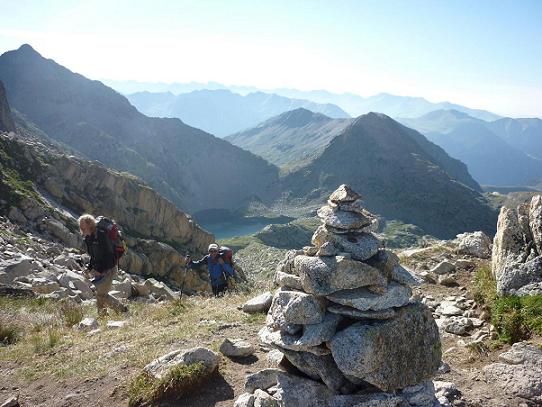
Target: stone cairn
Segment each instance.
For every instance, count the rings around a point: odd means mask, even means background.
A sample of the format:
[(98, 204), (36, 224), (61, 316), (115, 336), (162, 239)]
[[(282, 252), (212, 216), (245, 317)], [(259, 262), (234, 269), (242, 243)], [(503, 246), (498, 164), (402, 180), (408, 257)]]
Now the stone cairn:
[(420, 302), (411, 300), (412, 291), (410, 287), (419, 281), (400, 265), (397, 256), (383, 248), (383, 243), (374, 233), (377, 227), (377, 219), (362, 206), (361, 196), (345, 185), (341, 185), (330, 197), (328, 203), (316, 212), (323, 222), (312, 237), (313, 245), (300, 251), (290, 251), (276, 269), (275, 282), (281, 287), (275, 292), (265, 326), (259, 333), (261, 341), (275, 350), (270, 353), (282, 357), (279, 369), (266, 369), (247, 377), (245, 391), (236, 402), (236, 406), (322, 406), (329, 407), (364, 406), (438, 406), (431, 377), (436, 373), (441, 361), (441, 345), (437, 326), (429, 309)]

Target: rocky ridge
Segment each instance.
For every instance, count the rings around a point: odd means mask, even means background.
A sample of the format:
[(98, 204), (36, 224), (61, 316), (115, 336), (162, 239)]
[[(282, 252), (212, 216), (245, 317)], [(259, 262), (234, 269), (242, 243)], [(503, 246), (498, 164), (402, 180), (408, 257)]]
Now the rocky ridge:
[(499, 215), (492, 256), (492, 270), (497, 282), (497, 289), (500, 294), (530, 295), (542, 294), (542, 195), (536, 195), (528, 202), (520, 205), (516, 208), (502, 207)]
[(185, 272), (184, 257), (179, 252), (203, 253), (214, 237), (203, 230), (187, 215), (178, 210), (172, 203), (163, 198), (135, 177), (110, 170), (96, 162), (90, 162), (57, 152), (34, 140), (24, 138), (10, 134), (0, 135), (0, 153), (2, 157), (2, 176), (0, 180), (0, 213), (34, 234), (59, 242), (68, 247), (80, 248), (82, 243), (78, 233), (77, 216), (85, 212), (104, 215), (116, 220), (124, 231), (130, 249), (120, 264), (124, 270), (147, 277), (154, 277), (178, 287), (184, 279), (187, 291), (208, 290), (208, 285), (205, 273), (196, 271)]
[(274, 295), (265, 326), (259, 333), (262, 343), (281, 351), (291, 367), (290, 373), (279, 371), (262, 371), (255, 374), (260, 381), (260, 386), (250, 385), (257, 378), (247, 379), (246, 392), (236, 401), (236, 406), (261, 405), (264, 399), (266, 405), (303, 406), (382, 405), (400, 405), (432, 406), (437, 403), (431, 379), (440, 365), (441, 352), (438, 329), (428, 308), (420, 302), (411, 300), (411, 287), (419, 281), (399, 265), (398, 258), (391, 252), (382, 248), (382, 243), (372, 231), (375, 227), (374, 216), (363, 208), (359, 195), (343, 184), (331, 195), (327, 205), (317, 212), (323, 223), (315, 233), (312, 240), (313, 246), (288, 253), (277, 269), (275, 280), (280, 286)]

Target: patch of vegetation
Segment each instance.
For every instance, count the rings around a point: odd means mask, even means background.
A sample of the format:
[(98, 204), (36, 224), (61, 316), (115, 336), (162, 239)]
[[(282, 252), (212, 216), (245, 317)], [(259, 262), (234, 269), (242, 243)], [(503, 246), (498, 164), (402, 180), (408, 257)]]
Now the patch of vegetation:
[(484, 305), (486, 309), (491, 313), (491, 321), (497, 330), (501, 342), (512, 344), (529, 338), (534, 334), (542, 335), (542, 295), (526, 296), (498, 296), (496, 289), (496, 282), (488, 265), (478, 269), (475, 276), (474, 295), (474, 299), (480, 304)]
[(33, 345), (34, 352), (40, 354), (44, 353), (53, 348), (59, 344), (61, 338), (60, 331), (53, 327), (54, 328), (49, 328), (44, 332), (37, 332), (31, 336), (31, 341)]
[(71, 327), (77, 324), (82, 320), (84, 315), (84, 311), (82, 307), (78, 304), (76, 304), (70, 301), (67, 301), (62, 303), (60, 310), (61, 314), (66, 326)]
[(253, 235), (244, 235), (246, 236), (235, 237), (224, 239), (218, 240), (218, 244), (222, 246), (226, 246), (230, 248), (235, 251), (238, 251), (242, 249), (247, 247), (251, 243), (256, 242), (261, 243), (261, 241)]
[(174, 400), (178, 399), (192, 391), (207, 378), (206, 368), (202, 362), (198, 362), (190, 365), (178, 365), (169, 370), (167, 374), (160, 380), (156, 380), (146, 373), (139, 374), (131, 383), (128, 391), (129, 399), (128, 406), (150, 406), (161, 400)]
[(16, 343), (20, 339), (22, 331), (20, 327), (15, 324), (7, 322), (0, 320), (0, 345), (10, 345)]
[(392, 248), (404, 248), (416, 246), (420, 246), (421, 242), (423, 241), (424, 231), (416, 225), (407, 224), (397, 220), (389, 220), (391, 221), (386, 221), (382, 233), (386, 241), (386, 246)]

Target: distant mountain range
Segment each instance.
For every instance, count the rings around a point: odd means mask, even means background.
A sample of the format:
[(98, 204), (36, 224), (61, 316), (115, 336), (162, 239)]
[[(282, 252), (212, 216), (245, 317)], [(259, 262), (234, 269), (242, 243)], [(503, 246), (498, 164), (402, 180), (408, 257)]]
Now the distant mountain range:
[[(304, 91), (283, 88), (266, 90), (248, 86), (227, 86), (216, 82), (202, 83), (151, 83), (132, 81), (119, 81), (105, 80), (104, 82), (118, 91), (125, 94), (147, 91), (157, 93), (171, 92), (175, 94), (191, 92), (197, 90), (226, 90), (243, 95), (255, 92), (262, 92), (271, 93), (289, 98), (306, 100), (321, 104), (332, 104), (338, 106), (353, 117), (370, 112), (380, 112), (395, 118), (415, 118), (435, 110), (451, 109), (467, 113), (473, 117), (488, 121), (498, 120), (500, 116), (484, 110), (474, 109), (448, 102), (433, 103), (421, 97), (401, 96), (386, 93), (382, 93), (368, 97), (364, 97), (350, 93), (334, 93), (323, 90)], [(308, 107), (308, 106), (292, 106), (289, 110), (299, 107), (304, 107), (308, 109), (326, 114), (331, 117), (338, 117), (319, 110), (315, 110)], [(270, 117), (262, 118), (261, 122)]]
[(321, 104), (306, 100), (294, 99), (267, 93), (259, 92), (250, 93), (245, 96), (226, 90), (212, 90), (204, 89), (176, 95), (170, 92), (160, 93), (141, 92), (127, 95), (128, 99), (139, 111), (148, 116), (155, 117), (175, 117), (190, 125), (204, 130), (219, 137), (223, 137), (232, 133), (252, 127), (265, 120), (275, 115), (301, 107), (336, 118), (345, 118), (350, 117), (347, 113), (337, 106), (332, 104)]
[(236, 208), (256, 197), (264, 201), (270, 201), (278, 194), (278, 169), (263, 159), (200, 130), (189, 126), (177, 119), (150, 118), (137, 111), (126, 98), (99, 82), (90, 80), (69, 70), (49, 59), (45, 59), (29, 45), (24, 45), (17, 50), (7, 52), (0, 56), (0, 80), (5, 84), (8, 100), (12, 108), (22, 113), (51, 138), (68, 145), (87, 157), (101, 162), (110, 167), (137, 175), (184, 210), (189, 212), (211, 208)]
[(542, 121), (538, 119), (515, 119), (505, 118), (489, 123), (455, 110), (438, 110), (415, 119), (398, 119), (407, 126), (416, 129), (430, 140), (441, 147), (449, 154), (465, 163), (473, 177), (481, 184), (500, 186), (534, 186), (542, 183)]
[[(334, 137), (325, 132), (305, 134), (306, 141), (314, 137), (305, 147), (313, 151), (280, 177), (278, 167), (253, 154), (205, 132), (189, 126), (178, 119), (149, 118), (136, 110), (128, 100), (100, 82), (87, 79), (41, 56), (29, 45), (0, 55), (0, 80), (4, 82), (8, 99), (17, 117), (25, 118), (25, 125), (41, 131), (47, 137), (85, 156), (99, 161), (111, 167), (137, 175), (184, 210), (192, 212), (208, 209), (239, 209), (253, 202), (266, 205), (284, 205), (285, 209), (312, 208), (320, 205), (339, 184), (347, 183), (362, 193), (369, 208), (385, 217), (419, 225), (426, 233), (441, 237), (450, 237), (463, 231), (482, 230), (492, 234), (496, 221), (496, 213), (479, 193), (480, 186), (470, 178), (463, 165), (415, 131), (408, 129), (385, 115), (371, 113), (346, 123), (347, 119), (333, 119), (301, 109), (282, 116), (276, 126), (291, 130), (292, 141), (303, 141), (303, 133), (291, 129), (303, 127), (317, 129), (316, 123), (329, 125)], [(299, 162), (304, 151), (297, 150), (289, 157)], [(282, 146), (285, 153), (292, 147)]]

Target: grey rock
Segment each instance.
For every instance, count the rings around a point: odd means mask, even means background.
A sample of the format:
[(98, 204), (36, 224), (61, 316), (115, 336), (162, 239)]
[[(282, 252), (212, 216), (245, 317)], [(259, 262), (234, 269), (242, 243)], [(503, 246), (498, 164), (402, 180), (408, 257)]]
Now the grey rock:
[(432, 377), (438, 369), (441, 359), (441, 345), (437, 326), (428, 308), (421, 303), (415, 303), (396, 310), (397, 314), (393, 319), (382, 321), (375, 321), (370, 324), (356, 323), (336, 334), (330, 343), (332, 355), (340, 370), (346, 375), (356, 377), (368, 382), (385, 391), (395, 390), (419, 383)]
[(279, 406), (278, 401), (269, 394), (264, 391), (260, 389), (256, 389), (254, 393), (254, 407), (277, 407)]
[(437, 401), (435, 394), (435, 388), (433, 383), (431, 380), (427, 380), (427, 381), (414, 385), (405, 388), (400, 392), (405, 399), (409, 406), (426, 407), (434, 407)]
[(520, 295), (521, 294), (529, 294), (533, 288), (532, 284), (542, 283), (542, 255), (524, 263), (509, 263), (504, 265), (497, 276), (497, 289), (498, 293), (503, 295), (512, 294)]
[(542, 254), (542, 195), (534, 195), (531, 200), (528, 217), (529, 219), (529, 227), (531, 236), (535, 247), (538, 254)]
[[(287, 289), (288, 288), (296, 290), (303, 290), (301, 279), (299, 276), (285, 273), (281, 271), (276, 271), (274, 278), (274, 282), (279, 286)], [(268, 303), (271, 305), (271, 302)], [(272, 301), (272, 295), (271, 298)]]
[(326, 242), (317, 250), (316, 255), (319, 256), (326, 257), (331, 256), (335, 256), (339, 253), (339, 249), (332, 243), (330, 242)]
[(338, 210), (329, 206), (322, 206), (317, 212), (318, 217), (322, 219), (325, 225), (338, 229), (349, 230), (353, 230), (360, 229), (371, 224), (372, 217), (368, 217), (361, 213), (355, 212), (350, 212)]
[(270, 366), (274, 366), (277, 367), (282, 363), (284, 356), (282, 352), (277, 349), (273, 349), (267, 353), (266, 358), (267, 361)]
[(455, 302), (451, 301), (444, 301), (436, 308), (435, 312), (438, 314), (446, 316), (459, 316), (463, 314), (463, 311), (458, 307), (457, 307)]
[(461, 398), (461, 393), (455, 384), (451, 382), (441, 381), (433, 381), (434, 386), (435, 390), (435, 395), (438, 399), (442, 397), (451, 402), (456, 399)]
[(145, 280), (145, 284), (149, 289), (152, 295), (156, 298), (161, 298), (165, 300), (175, 300), (180, 297), (170, 289), (167, 285), (162, 282), (159, 282), (153, 278)]
[(325, 313), (325, 300), (316, 296), (302, 292), (294, 291), (278, 290), (274, 295), (271, 307), (269, 311), (273, 326), (277, 328), (283, 327), (289, 324), (316, 324), (323, 321)]
[(370, 310), (379, 311), (395, 307), (400, 307), (406, 305), (409, 301), (412, 292), (409, 287), (393, 282), (388, 285), (386, 293), (382, 295), (376, 294), (365, 288), (339, 291), (326, 296), (330, 301), (364, 311)]
[(254, 395), (249, 393), (242, 393), (237, 399), (234, 404), (234, 407), (254, 407)]
[(319, 248), (327, 242), (331, 243), (341, 251), (346, 252), (351, 254), (352, 258), (363, 261), (368, 259), (374, 256), (382, 245), (382, 242), (375, 236), (371, 233), (354, 233), (336, 234), (329, 230), (325, 225), (320, 225), (312, 236), (312, 243)]
[(110, 330), (119, 329), (124, 327), (127, 325), (127, 321), (123, 320), (118, 320), (120, 321), (108, 321), (106, 327)]
[(455, 265), (447, 261), (442, 261), (433, 268), (430, 271), (430, 272), (438, 275), (442, 275), (454, 272), (455, 270)]
[(457, 335), (466, 335), (467, 331), (474, 327), (471, 319), (463, 317), (453, 316), (446, 320), (446, 321), (443, 325), (444, 330), (449, 333)]
[(303, 325), (303, 332), (301, 337), (297, 341), (298, 344), (305, 346), (317, 346), (330, 340), (333, 336), (339, 323), (342, 319), (340, 315), (327, 312), (322, 323)]
[(279, 389), (276, 395), (281, 397), (281, 407), (323, 407), (328, 405), (330, 398), (336, 394), (325, 385), (315, 381), (284, 373), (277, 374), (277, 385)]
[(219, 360), (220, 359), (219, 355), (209, 349), (201, 347), (198, 347), (185, 350), (179, 349), (171, 352), (153, 361), (144, 367), (144, 371), (156, 379), (161, 379), (171, 368), (179, 365), (183, 365), (187, 366), (195, 363), (202, 362), (205, 368), (205, 374), (210, 374), (214, 372), (218, 366)]
[(353, 202), (361, 198), (361, 196), (350, 188), (347, 184), (342, 184), (330, 195), (329, 199), (331, 202), (339, 204)]
[(315, 380), (321, 380), (331, 389), (338, 392), (346, 383), (346, 379), (337, 366), (332, 356), (328, 355), (318, 356), (311, 353), (303, 352), (296, 352), (285, 350), (284, 353), (285, 357), (297, 368), (311, 378)]
[(36, 263), (35, 263), (33, 258), (25, 255), (17, 255), (16, 257), (9, 259), (4, 260), (0, 260), (0, 283), (7, 284), (12, 283), (16, 278), (20, 277), (27, 276), (34, 272), (38, 272), (44, 270)]
[(356, 260), (349, 259), (342, 256), (328, 257), (319, 257), (297, 256), (294, 261), (294, 266), (300, 278), (305, 292), (317, 295), (326, 295), (340, 290), (357, 288), (365, 286), (376, 285), (385, 286), (387, 281), (383, 274), (378, 269)]
[(454, 242), (458, 244), (458, 253), (485, 259), (491, 256), (492, 243), (489, 237), (484, 233), (480, 231), (475, 231), (477, 232), (458, 234)]
[(273, 296), (271, 292), (266, 292), (253, 298), (245, 303), (242, 308), (243, 311), (249, 313), (254, 313), (267, 312), (271, 306), (272, 300), (273, 300)]
[(77, 326), (78, 330), (88, 331), (92, 330), (97, 329), (99, 328), (99, 324), (95, 318), (88, 317), (81, 320)]
[(253, 393), (257, 388), (265, 390), (277, 384), (277, 376), (281, 371), (280, 369), (272, 368), (267, 368), (269, 369), (264, 369), (252, 374), (247, 375), (244, 388), (246, 393)]
[(339, 395), (332, 397), (329, 403), (329, 407), (407, 407), (405, 398), (399, 395), (387, 393), (372, 393), (374, 394), (356, 395)]
[[(281, 271), (288, 274), (295, 274), (295, 271), (293, 265), (294, 260), (297, 255), (299, 255), (303, 254), (303, 251), (297, 250), (291, 250), (286, 253), (284, 258), (279, 263), (276, 268), (277, 271)], [(316, 251), (319, 249), (315, 247)]]
[(491, 364), (487, 366), (483, 369), (487, 379), (492, 381), (496, 384), (508, 395), (519, 397), (530, 401), (537, 405), (542, 404), (542, 349), (524, 342), (520, 342), (514, 344), (510, 350), (501, 354), (499, 358), (500, 362)]
[(301, 336), (298, 334), (291, 334), (278, 330), (273, 330), (268, 327), (264, 327), (259, 332), (259, 336), (262, 343), (278, 348), (283, 353), (285, 349), (290, 350), (307, 352), (319, 355), (325, 355), (330, 353), (329, 349), (322, 346), (308, 346), (298, 342)]
[(226, 338), (220, 346), (219, 351), (226, 356), (231, 357), (246, 357), (254, 354), (255, 350), (254, 346), (248, 342), (241, 339), (230, 339)]
[(393, 308), (383, 310), (379, 311), (361, 311), (357, 309), (345, 306), (339, 305), (333, 305), (329, 304), (327, 308), (327, 312), (347, 316), (356, 319), (376, 319), (378, 320), (389, 319), (395, 316), (395, 312)]

